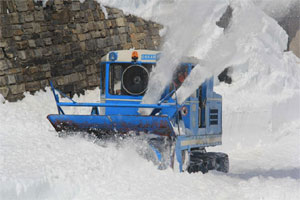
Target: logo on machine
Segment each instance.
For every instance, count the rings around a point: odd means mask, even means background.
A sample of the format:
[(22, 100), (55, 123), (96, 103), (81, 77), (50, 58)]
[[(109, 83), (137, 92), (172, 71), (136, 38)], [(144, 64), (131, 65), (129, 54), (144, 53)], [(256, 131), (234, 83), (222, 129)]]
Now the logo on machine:
[(156, 54), (142, 54), (141, 56), (141, 60), (156, 60)]

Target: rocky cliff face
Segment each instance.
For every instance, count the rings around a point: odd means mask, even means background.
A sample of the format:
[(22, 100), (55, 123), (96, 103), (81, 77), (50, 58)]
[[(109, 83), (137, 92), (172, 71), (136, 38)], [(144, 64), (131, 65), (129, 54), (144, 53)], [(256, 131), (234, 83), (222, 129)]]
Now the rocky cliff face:
[(288, 50), (292, 51), (299, 59), (300, 57), (300, 2), (294, 6), (286, 16), (279, 20), (278, 20), (280, 25), (282, 26), (289, 36), (288, 47), (287, 51)]
[(56, 87), (67, 93), (80, 93), (87, 89), (95, 87), (99, 85), (99, 64), (101, 57), (110, 51), (114, 50), (136, 48), (157, 49), (160, 44), (159, 30), (161, 26), (152, 22), (146, 21), (131, 15), (127, 16), (120, 10), (112, 8), (106, 8), (107, 19), (100, 5), (95, 0), (86, 0), (83, 4), (76, 0), (48, 0), (46, 7), (32, 0), (2, 0), (0, 3), (0, 92), (8, 101), (15, 101), (24, 97), (23, 93), (26, 91), (33, 92), (44, 88), (49, 84), (48, 81), (52, 79)]

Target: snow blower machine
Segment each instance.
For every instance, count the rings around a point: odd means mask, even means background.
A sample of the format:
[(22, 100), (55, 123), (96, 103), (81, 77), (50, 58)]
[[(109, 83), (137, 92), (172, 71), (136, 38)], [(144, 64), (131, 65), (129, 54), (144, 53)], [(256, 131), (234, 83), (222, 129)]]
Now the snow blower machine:
[[(155, 159), (154, 163), (158, 164), (160, 169), (168, 167), (177, 168), (181, 172), (186, 171), (190, 173), (199, 172), (205, 173), (211, 170), (215, 170), (227, 173), (229, 169), (229, 162), (227, 154), (219, 152), (207, 152), (205, 148), (222, 144), (222, 96), (213, 92), (213, 78), (208, 79), (181, 105), (177, 104), (176, 90), (180, 87), (184, 80), (190, 73), (196, 63), (188, 60), (181, 63), (174, 74), (172, 83), (166, 89), (160, 100), (157, 104), (142, 104), (142, 99), (147, 89), (149, 79), (149, 75), (155, 66), (160, 54), (159, 52), (146, 50), (121, 50), (110, 52), (101, 59), (100, 68), (100, 101), (93, 103), (79, 103), (70, 98), (68, 102), (61, 102), (59, 98), (59, 94), (68, 98), (65, 94), (54, 88), (52, 83), (50, 82), (58, 110), (58, 114), (52, 114), (47, 117), (57, 132), (86, 132), (94, 134), (100, 138), (105, 138), (110, 135), (143, 135), (153, 154)], [(86, 115), (65, 114), (64, 107), (87, 107), (91, 111)], [(149, 108), (153, 110), (150, 115), (141, 115), (138, 111), (142, 108)]]

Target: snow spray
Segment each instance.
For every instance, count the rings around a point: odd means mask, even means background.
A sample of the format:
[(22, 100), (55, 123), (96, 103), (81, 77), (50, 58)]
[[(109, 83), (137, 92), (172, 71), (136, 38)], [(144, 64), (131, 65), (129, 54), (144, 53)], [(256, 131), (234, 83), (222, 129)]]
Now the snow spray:
[[(178, 1), (170, 5), (168, 9), (172, 10), (166, 15), (160, 16), (159, 22), (163, 22), (167, 28), (166, 39), (162, 47), (162, 55), (155, 68), (150, 75), (150, 80), (148, 85), (148, 89), (143, 99), (142, 103), (147, 104), (153, 104), (158, 102), (167, 85), (171, 82), (173, 74), (183, 57), (187, 55), (195, 42), (199, 37), (203, 37), (202, 33), (206, 26), (217, 21), (226, 9), (227, 5), (225, 1), (211, 0), (213, 1), (199, 0), (192, 0), (188, 1)], [(144, 115), (147, 115), (151, 113), (151, 109), (140, 109), (139, 112)]]
[[(228, 28), (213, 41), (211, 47), (206, 49), (205, 55), (196, 55), (197, 58), (202, 57), (203, 61), (194, 67), (191, 73), (177, 91), (178, 103), (181, 104), (208, 78), (221, 72), (225, 68), (229, 66), (240, 66), (246, 63), (251, 59), (257, 61), (257, 56), (264, 63), (264, 57), (271, 59), (280, 59), (287, 42), (287, 36), (283, 29), (277, 25), (275, 20), (268, 16), (251, 1), (242, 1), (234, 0), (229, 3), (233, 10), (233, 14)], [(162, 48), (162, 58), (157, 64), (156, 68), (151, 74), (147, 92), (144, 97), (142, 103), (149, 104), (157, 103), (166, 87), (171, 81), (173, 73), (183, 57), (183, 56), (193, 54), (192, 48), (201, 37), (207, 37), (206, 30), (208, 27), (217, 26), (216, 23), (225, 11), (228, 5), (225, 1), (183, 1), (185, 2), (178, 1), (173, 7), (175, 15), (170, 17), (171, 22), (168, 23), (168, 29), (165, 42)], [(266, 55), (266, 48), (272, 49), (272, 52), (276, 52), (279, 54)], [(149, 114), (151, 109), (140, 109), (140, 114)], [(273, 40), (279, 41), (276, 45), (272, 44)], [(261, 55), (257, 55), (256, 52), (261, 51)], [(263, 42), (264, 41), (269, 41), (269, 43)]]

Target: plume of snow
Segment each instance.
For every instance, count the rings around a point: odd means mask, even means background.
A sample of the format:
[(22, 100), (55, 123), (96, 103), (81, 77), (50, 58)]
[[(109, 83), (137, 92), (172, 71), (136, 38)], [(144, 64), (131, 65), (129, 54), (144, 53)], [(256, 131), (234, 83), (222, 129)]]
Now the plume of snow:
[(234, 10), (232, 20), (229, 29), (215, 41), (214, 45), (208, 52), (204, 59), (205, 61), (204, 65), (195, 67), (190, 75), (179, 89), (177, 94), (179, 103), (183, 103), (183, 101), (195, 91), (204, 80), (210, 76), (219, 74), (226, 66), (232, 66), (238, 68), (247, 65), (247, 70), (253, 71), (252, 75), (256, 77), (256, 81), (252, 84), (265, 88), (269, 85), (269, 90), (273, 87), (277, 86), (279, 91), (285, 85), (279, 86), (278, 84), (278, 80), (266, 81), (266, 76), (276, 70), (283, 71), (282, 75), (290, 73), (283, 73), (287, 70), (295, 70), (298, 72), (289, 78), (293, 82), (290, 86), (295, 88), (299, 79), (299, 66), (287, 63), (283, 52), (286, 48), (287, 40), (288, 39), (287, 35), (284, 31), (276, 22), (276, 21), (268, 16), (254, 5), (251, 1), (232, 1), (231, 4)]
[[(213, 0), (208, 2), (204, 0), (192, 1), (179, 1), (176, 3), (165, 4), (169, 11), (166, 15), (161, 15), (159, 21), (163, 22), (167, 27), (166, 39), (162, 47), (162, 56), (151, 74), (148, 86), (148, 89), (141, 103), (150, 104), (156, 103), (160, 98), (167, 85), (171, 82), (173, 73), (176, 69), (183, 57), (191, 52), (191, 47), (193, 47), (198, 38), (206, 38), (211, 28), (211, 24), (216, 22), (221, 16), (227, 8), (227, 4), (226, 1), (219, 1)], [(152, 109), (140, 109), (140, 113), (145, 114), (149, 114)]]

